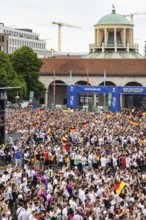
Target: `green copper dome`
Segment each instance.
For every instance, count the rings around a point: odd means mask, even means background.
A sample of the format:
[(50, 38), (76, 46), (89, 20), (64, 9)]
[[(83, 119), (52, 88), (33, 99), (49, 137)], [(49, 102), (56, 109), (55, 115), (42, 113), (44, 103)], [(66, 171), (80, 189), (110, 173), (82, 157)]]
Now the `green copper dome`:
[(128, 19), (121, 15), (116, 13), (115, 9), (113, 9), (111, 14), (106, 15), (99, 20), (97, 24), (100, 25), (106, 25), (104, 24), (109, 25), (113, 24), (116, 25), (114, 24), (121, 25), (132, 25), (128, 20)]

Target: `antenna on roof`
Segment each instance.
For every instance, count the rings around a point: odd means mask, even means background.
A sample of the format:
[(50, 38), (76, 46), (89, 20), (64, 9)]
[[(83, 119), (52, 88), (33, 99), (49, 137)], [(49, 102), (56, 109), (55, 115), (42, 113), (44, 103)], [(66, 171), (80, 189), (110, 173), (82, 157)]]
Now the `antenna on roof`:
[(112, 10), (112, 14), (115, 14), (116, 13), (115, 8), (114, 2), (112, 5), (113, 9)]

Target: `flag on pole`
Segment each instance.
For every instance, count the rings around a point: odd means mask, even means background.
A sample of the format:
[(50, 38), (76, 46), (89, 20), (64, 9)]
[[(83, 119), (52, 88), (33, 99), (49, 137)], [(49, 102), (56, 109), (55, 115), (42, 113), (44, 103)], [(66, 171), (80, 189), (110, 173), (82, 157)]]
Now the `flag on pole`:
[(73, 85), (72, 74), (72, 70), (70, 70), (70, 85), (69, 83), (70, 86)]
[(106, 84), (106, 72), (104, 68), (104, 87)]
[(89, 78), (88, 69), (87, 72), (87, 85), (91, 84), (89, 82)]
[(55, 74), (55, 68), (54, 71), (54, 81), (53, 92), (54, 100), (54, 104), (55, 106), (55, 102), (56, 90), (56, 81), (55, 83), (56, 79)]

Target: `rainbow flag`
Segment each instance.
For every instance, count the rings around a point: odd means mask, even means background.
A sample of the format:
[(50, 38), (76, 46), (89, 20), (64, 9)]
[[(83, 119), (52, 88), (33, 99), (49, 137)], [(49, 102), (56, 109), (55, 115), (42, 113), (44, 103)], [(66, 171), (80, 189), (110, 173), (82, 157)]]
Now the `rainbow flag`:
[(130, 120), (130, 124), (137, 126), (139, 125), (139, 122), (133, 121), (135, 120)]
[(70, 128), (69, 131), (71, 132), (75, 132), (79, 130), (76, 128)]
[(118, 183), (114, 184), (114, 189), (117, 195), (121, 195), (120, 194), (122, 190), (126, 184), (124, 181), (119, 181), (121, 182), (116, 182)]

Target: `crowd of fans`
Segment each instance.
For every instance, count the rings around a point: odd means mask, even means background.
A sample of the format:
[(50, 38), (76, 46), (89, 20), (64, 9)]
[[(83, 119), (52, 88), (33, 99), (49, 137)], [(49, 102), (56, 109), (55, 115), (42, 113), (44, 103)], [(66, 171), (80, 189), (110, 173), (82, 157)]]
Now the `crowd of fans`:
[[(0, 163), (4, 162), (7, 166), (5, 171), (0, 176), (0, 220), (60, 220), (106, 220), (110, 219), (114, 220), (142, 220), (146, 219), (146, 121), (145, 112), (131, 113), (130, 111), (115, 113), (92, 112), (82, 111), (71, 111), (40, 109), (8, 109), (6, 113), (6, 133), (11, 134), (20, 133), (22, 138), (14, 142), (12, 137), (7, 145), (2, 144), (0, 147)], [(121, 183), (125, 185), (118, 192), (115, 186), (119, 186)]]

